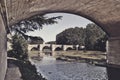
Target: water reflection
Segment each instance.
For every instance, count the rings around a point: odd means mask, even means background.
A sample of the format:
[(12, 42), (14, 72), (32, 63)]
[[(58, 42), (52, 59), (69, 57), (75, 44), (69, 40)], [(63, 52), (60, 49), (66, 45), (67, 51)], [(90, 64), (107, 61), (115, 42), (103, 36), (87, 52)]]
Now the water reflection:
[(49, 80), (108, 80), (107, 77), (107, 72), (105, 67), (101, 67), (95, 66), (85, 63), (69, 62), (56, 61), (56, 59), (54, 57), (50, 56), (45, 56), (40, 60), (42, 61), (34, 60), (33, 60), (37, 68), (38, 72), (42, 73), (42, 75), (46, 77)]

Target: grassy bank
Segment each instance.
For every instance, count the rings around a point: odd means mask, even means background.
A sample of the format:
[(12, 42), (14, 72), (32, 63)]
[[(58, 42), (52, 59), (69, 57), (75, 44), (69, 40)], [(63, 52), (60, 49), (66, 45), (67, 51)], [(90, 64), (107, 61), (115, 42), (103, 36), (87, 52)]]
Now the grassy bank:
[(106, 59), (106, 54), (104, 52), (96, 51), (85, 51), (87, 52), (81, 51), (65, 51), (63, 52), (59, 55), (57, 56), (65, 56), (78, 57), (92, 59), (96, 59), (101, 60), (102, 59)]
[[(106, 53), (105, 52), (97, 51), (85, 51), (87, 52), (83, 51), (78, 51), (75, 50), (71, 51), (56, 51), (54, 52), (55, 56), (54, 57), (58, 60), (66, 61), (73, 62), (73, 61), (76, 62), (74, 61), (81, 62), (85, 62), (95, 64), (106, 64)], [(32, 51), (29, 53), (29, 57), (31, 58), (35, 57), (39, 59), (38, 52), (36, 51)], [(42, 56), (42, 54), (40, 53), (41, 58)]]
[(92, 63), (93, 65), (93, 63), (97, 64), (102, 63), (106, 63), (106, 54), (104, 52), (96, 51), (85, 51), (87, 52), (81, 51), (65, 51), (67, 52), (62, 52), (62, 53), (56, 56), (57, 61), (58, 60), (71, 61), (85, 62)]
[(19, 67), (22, 77), (20, 77), (24, 80), (47, 80), (40, 75), (41, 74), (38, 75), (37, 71), (34, 65), (32, 65), (29, 61), (15, 60), (10, 59), (9, 58), (8, 63), (12, 62), (14, 64)]

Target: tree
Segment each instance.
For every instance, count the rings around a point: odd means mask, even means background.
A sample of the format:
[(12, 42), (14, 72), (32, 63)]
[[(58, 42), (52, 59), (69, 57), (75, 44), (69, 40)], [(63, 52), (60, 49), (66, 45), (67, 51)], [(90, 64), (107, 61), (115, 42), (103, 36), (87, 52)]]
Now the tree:
[(43, 44), (44, 40), (40, 37), (34, 36), (35, 37), (31, 36), (28, 36), (28, 40), (27, 40), (29, 44)]
[(23, 20), (15, 24), (10, 27), (12, 32), (13, 31), (16, 33), (22, 34), (24, 36), (26, 35), (24, 34), (30, 31), (34, 31), (39, 29), (39, 30), (43, 28), (43, 25), (49, 25), (53, 24), (58, 23), (57, 20), (57, 19), (61, 19), (63, 17), (61, 16), (54, 17), (48, 18), (49, 17), (44, 17), (44, 15), (35, 15), (37, 16), (33, 16), (25, 20)]
[(28, 50), (27, 49), (28, 47), (27, 42), (23, 36), (16, 34), (12, 37), (12, 53), (14, 54), (14, 58), (15, 57), (18, 59), (22, 59), (23, 60), (27, 59), (28, 55)]
[(83, 32), (85, 32), (84, 28), (74, 27), (76, 28), (71, 28), (67, 29), (62, 32), (58, 34), (57, 33), (56, 39), (56, 43), (59, 44), (65, 44), (76, 45), (80, 44), (78, 45), (84, 45), (85, 33)]
[(26, 35), (26, 33), (30, 31), (34, 31), (39, 29), (39, 30), (43, 28), (43, 25), (49, 25), (53, 24), (58, 23), (57, 20), (57, 19), (61, 19), (63, 17), (61, 16), (54, 17), (48, 18), (49, 17), (44, 17), (44, 15), (38, 15), (31, 17), (25, 20), (19, 22), (10, 27), (12, 32), (14, 32), (14, 34), (19, 34), (23, 36), (26, 40), (31, 40), (27, 42), (34, 43), (43, 43), (44, 41), (41, 37), (37, 37), (31, 36)]
[(106, 34), (100, 27), (93, 23), (91, 23), (87, 25), (86, 28), (81, 28), (77, 27), (73, 28), (69, 28), (60, 33), (56, 35), (56, 43), (59, 44), (67, 44), (76, 45), (78, 44), (86, 47), (87, 50), (96, 50), (105, 51), (106, 49), (105, 50), (106, 44), (106, 42), (108, 38)]
[(97, 40), (94, 46), (94, 49), (100, 51), (106, 51), (106, 41), (108, 40), (108, 36), (106, 35), (105, 35), (101, 38), (97, 39)]
[[(85, 38), (85, 45), (86, 45), (86, 47), (88, 50), (96, 50), (95, 46), (100, 48), (99, 46), (102, 46), (100, 44), (101, 43), (101, 40), (106, 39), (104, 37), (106, 37), (107, 38), (107, 36), (106, 33), (98, 26), (96, 24), (93, 23), (91, 23), (86, 26), (86, 38)], [(99, 45), (98, 44), (99, 44)], [(101, 48), (102, 48), (102, 47)]]

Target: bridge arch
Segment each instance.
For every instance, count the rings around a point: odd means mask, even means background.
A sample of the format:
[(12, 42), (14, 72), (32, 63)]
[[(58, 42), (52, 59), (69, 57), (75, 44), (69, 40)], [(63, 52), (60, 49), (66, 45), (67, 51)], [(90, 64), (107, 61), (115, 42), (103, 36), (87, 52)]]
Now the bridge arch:
[(36, 47), (33, 47), (33, 49), (32, 47), (30, 51), (36, 51), (40, 50)]
[(38, 45), (36, 44), (32, 44), (28, 45), (28, 51), (31, 51), (33, 48), (36, 49), (34, 48), (38, 49)]
[(49, 46), (44, 46), (42, 49), (43, 53), (45, 51), (51, 51), (51, 47)]
[[(120, 13), (120, 11), (118, 11), (120, 8), (120, 7), (115, 4), (120, 4), (120, 1), (116, 0), (113, 1), (113, 0), (95, 0), (64, 0), (66, 1), (62, 0), (32, 0), (20, 0), (22, 1), (16, 0), (16, 3), (13, 4), (9, 1), (7, 1), (8, 14), (9, 20), (10, 25), (12, 25), (20, 21), (28, 18), (35, 15), (39, 14), (43, 15), (42, 14), (57, 12), (62, 12), (75, 14), (86, 18), (94, 22), (98, 25), (102, 27), (104, 31), (106, 31), (109, 35), (110, 36), (119, 36), (119, 27), (117, 26), (120, 26), (120, 16), (118, 16)], [(17, 4), (20, 4), (19, 9), (17, 5)], [(113, 32), (114, 29), (117, 32)], [(116, 27), (113, 26), (117, 25), (116, 26)], [(11, 7), (12, 5), (12, 9)], [(21, 2), (23, 3), (20, 3)], [(16, 9), (18, 10), (15, 10)], [(13, 11), (14, 10), (16, 11)]]
[(59, 51), (63, 50), (62, 47), (56, 47), (54, 51)]
[(73, 50), (73, 47), (69, 47), (65, 49), (67, 50), (65, 51)]

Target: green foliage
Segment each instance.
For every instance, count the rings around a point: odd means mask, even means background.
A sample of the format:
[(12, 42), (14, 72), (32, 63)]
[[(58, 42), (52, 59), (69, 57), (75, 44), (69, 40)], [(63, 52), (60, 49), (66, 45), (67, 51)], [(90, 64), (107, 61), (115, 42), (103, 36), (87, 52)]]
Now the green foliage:
[(57, 34), (56, 39), (56, 43), (59, 44), (68, 44), (75, 45), (79, 44), (80, 45), (84, 45), (85, 33), (85, 32), (84, 28), (74, 27), (76, 28), (70, 28), (65, 30), (59, 34)]
[[(106, 33), (98, 26), (96, 24), (93, 24), (93, 23), (89, 24), (86, 26), (86, 38), (85, 38), (85, 44), (87, 49), (89, 49), (89, 50), (96, 50), (96, 49), (99, 50), (99, 49), (97, 49), (98, 46), (100, 48), (100, 46), (102, 46), (101, 48), (103, 47), (103, 48), (105, 48), (106, 40), (107, 40), (107, 36)], [(104, 41), (104, 44), (102, 43)], [(102, 46), (103, 44), (104, 46)], [(106, 39), (105, 38), (106, 38)], [(105, 39), (105, 40), (104, 39)], [(98, 45), (99, 44), (99, 45)]]
[(28, 50), (27, 49), (28, 47), (27, 42), (24, 38), (23, 36), (16, 34), (12, 37), (12, 53), (14, 54), (14, 58), (15, 56), (16, 58), (24, 60), (27, 59), (28, 55)]
[(61, 16), (54, 17), (48, 18), (49, 17), (44, 17), (44, 15), (37, 15), (33, 16), (29, 18), (19, 22), (10, 27), (12, 32), (14, 32), (18, 34), (19, 33), (20, 35), (21, 33), (23, 37), (24, 37), (27, 41), (29, 37), (31, 39), (31, 43), (43, 43), (44, 40), (40, 37), (35, 37), (29, 36), (24, 33), (26, 33), (30, 31), (34, 31), (39, 29), (39, 30), (43, 28), (43, 25), (49, 25), (53, 24), (58, 23), (57, 19), (61, 19), (63, 17)]
[(94, 49), (100, 51), (106, 51), (106, 42), (108, 39), (107, 35), (105, 35), (101, 38), (97, 39), (97, 40), (94, 46)]
[(31, 44), (41, 44), (45, 41), (40, 37), (34, 36), (33, 38), (33, 36), (29, 36), (28, 43)]
[(39, 29), (39, 30), (43, 28), (43, 25), (49, 25), (53, 24), (58, 23), (57, 20), (57, 19), (61, 19), (62, 17), (63, 16), (51, 17), (52, 18), (45, 17), (42, 15), (37, 15), (32, 17), (31, 17), (25, 20), (21, 21), (10, 27), (12, 31), (15, 31), (20, 33), (23, 32), (21, 33), (26, 33), (30, 31), (34, 31)]
[(106, 34), (101, 28), (96, 25), (92, 23), (90, 24), (89, 24), (85, 27), (87, 28), (78, 28), (80, 27), (71, 28), (67, 29), (62, 32), (58, 34), (57, 33), (56, 39), (56, 43), (59, 44), (67, 44), (76, 45), (80, 45), (85, 46), (87, 50), (96, 50), (105, 51), (106, 43), (106, 42), (108, 38)]
[(42, 38), (38, 36), (29, 36), (22, 32), (18, 30), (16, 33), (21, 35), (29, 42), (27, 43), (34, 44), (42, 44), (44, 42), (43, 38)]
[[(17, 68), (18, 66), (21, 74), (21, 80), (45, 80), (47, 79), (43, 78), (41, 74), (37, 72), (37, 70), (35, 66), (36, 65), (31, 64), (31, 62), (30, 61), (16, 60), (12, 59), (8, 59), (8, 63), (10, 63), (7, 65), (12, 64), (13, 64), (17, 66)], [(17, 80), (19, 79), (14, 79)]]

